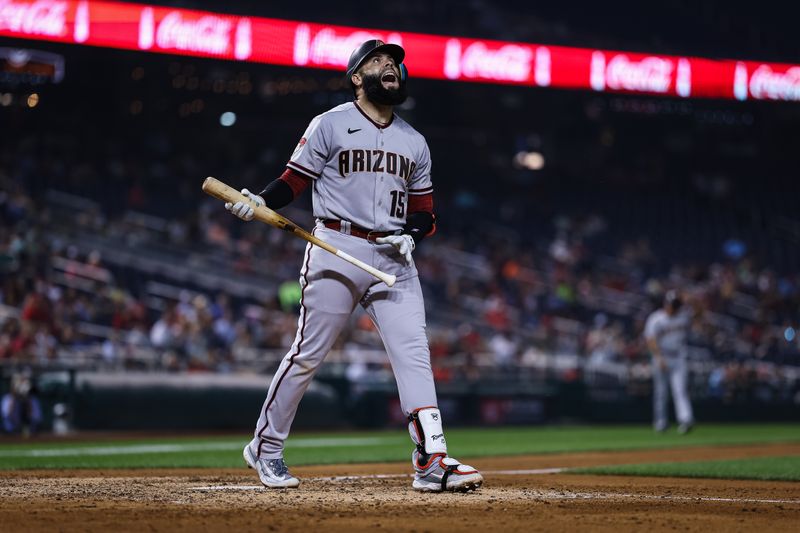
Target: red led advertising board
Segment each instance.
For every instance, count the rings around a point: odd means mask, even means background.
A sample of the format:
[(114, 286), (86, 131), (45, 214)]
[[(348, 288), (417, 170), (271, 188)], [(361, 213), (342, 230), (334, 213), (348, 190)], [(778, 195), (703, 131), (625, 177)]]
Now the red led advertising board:
[(126, 3), (83, 0), (0, 0), (0, 36), (259, 63), (343, 70), (351, 51), (364, 40), (376, 38), (402, 45), (407, 53), (406, 64), (412, 76), (436, 79), (670, 96), (684, 98), (704, 98), (776, 100), (800, 101), (800, 66), (795, 65), (650, 54), (451, 37), (387, 30), (377, 30), (255, 17), (226, 15), (208, 12)]

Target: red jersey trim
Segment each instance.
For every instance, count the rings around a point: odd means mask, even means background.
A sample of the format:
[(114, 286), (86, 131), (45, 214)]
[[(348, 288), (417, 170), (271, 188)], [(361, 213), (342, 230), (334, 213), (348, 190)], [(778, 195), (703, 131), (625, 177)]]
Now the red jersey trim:
[(359, 105), (357, 101), (353, 101), (356, 108), (360, 113), (376, 127), (379, 129), (384, 129), (388, 127), (393, 123), (394, 117), (394, 113), (387, 124), (381, 124), (372, 119)]
[(432, 193), (433, 189), (433, 187), (431, 186), (426, 188), (420, 189), (409, 189), (408, 192), (409, 195), (424, 195)]
[(314, 179), (321, 177), (321, 174), (315, 172), (293, 161), (289, 161), (286, 166), (289, 167)]

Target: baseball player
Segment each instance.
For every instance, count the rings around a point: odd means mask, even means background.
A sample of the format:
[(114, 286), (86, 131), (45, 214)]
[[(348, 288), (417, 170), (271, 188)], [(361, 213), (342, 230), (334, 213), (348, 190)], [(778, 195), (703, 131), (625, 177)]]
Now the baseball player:
[[(435, 232), (429, 148), (423, 136), (393, 112), (393, 107), (405, 101), (407, 71), (403, 63), (405, 52), (400, 46), (369, 39), (352, 52), (346, 69), (356, 100), (338, 106), (312, 119), (294, 151), (283, 174), (257, 195), (243, 189), (242, 194), (275, 210), (288, 204), (310, 185), (312, 190), (313, 212), (317, 222), (312, 234), (398, 278), (391, 288), (362, 270), (311, 244), (307, 245), (301, 272), (301, 308), (295, 340), (274, 376), (256, 426), (254, 438), (243, 450), (246, 463), (257, 471), (264, 486), (273, 488), (298, 487), (299, 481), (289, 473), (283, 459), (284, 444), (303, 393), (358, 303), (365, 309), (381, 335), (395, 375), (402, 409), (408, 418), (410, 435), (416, 447), (411, 456), (415, 472), (412, 487), (421, 491), (463, 491), (477, 489), (484, 481), (479, 471), (448, 456), (435, 389), (425, 328), (424, 301), (412, 254), (419, 241)], [(244, 220), (251, 220), (255, 212), (247, 203), (226, 204), (226, 209)]]
[(682, 302), (677, 291), (671, 290), (665, 294), (663, 307), (653, 312), (646, 321), (644, 336), (653, 359), (653, 378), (654, 384), (653, 397), (654, 429), (658, 432), (664, 432), (668, 425), (667, 407), (668, 397), (668, 385), (671, 389), (678, 423), (678, 432), (685, 435), (694, 425), (693, 411), (688, 392), (687, 335), (692, 318), (689, 312), (681, 310)]

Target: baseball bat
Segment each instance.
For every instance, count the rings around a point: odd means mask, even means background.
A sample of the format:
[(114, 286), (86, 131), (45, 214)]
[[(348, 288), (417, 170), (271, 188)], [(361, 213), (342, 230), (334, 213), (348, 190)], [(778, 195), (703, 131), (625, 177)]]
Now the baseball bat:
[(377, 269), (323, 241), (299, 227), (286, 218), (265, 206), (259, 206), (254, 202), (226, 184), (212, 177), (208, 177), (203, 181), (202, 190), (209, 195), (224, 201), (234, 203), (239, 201), (249, 203), (254, 210), (254, 218), (260, 221), (286, 231), (323, 249), (364, 270), (390, 287), (394, 285), (396, 279), (395, 275), (385, 273)]

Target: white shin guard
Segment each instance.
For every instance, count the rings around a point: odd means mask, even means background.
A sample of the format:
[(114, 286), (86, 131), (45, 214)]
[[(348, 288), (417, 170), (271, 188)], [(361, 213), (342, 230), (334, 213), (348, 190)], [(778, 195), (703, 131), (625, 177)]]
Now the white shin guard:
[(442, 454), (447, 454), (447, 449), (442, 427), (441, 414), (438, 408), (432, 407), (427, 407), (413, 411), (409, 417), (409, 431), (412, 439), (417, 446), (419, 451), (425, 455)]

